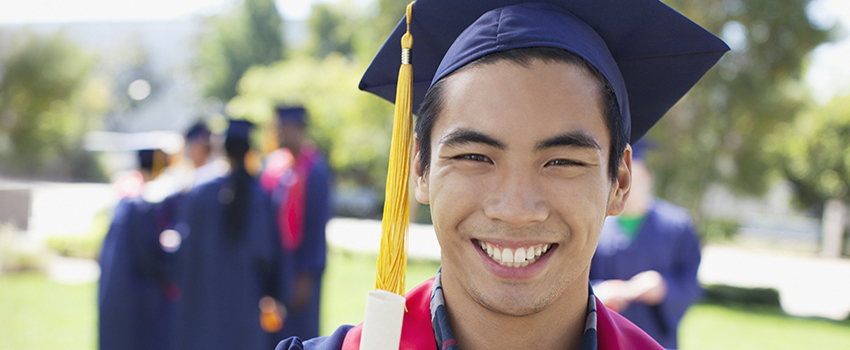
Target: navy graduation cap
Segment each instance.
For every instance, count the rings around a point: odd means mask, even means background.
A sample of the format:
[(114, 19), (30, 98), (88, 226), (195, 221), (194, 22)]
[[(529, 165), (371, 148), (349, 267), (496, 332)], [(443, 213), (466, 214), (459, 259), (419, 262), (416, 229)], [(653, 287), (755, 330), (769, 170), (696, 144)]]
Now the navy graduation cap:
[(654, 148), (654, 144), (648, 139), (642, 139), (632, 144), (632, 160), (645, 160), (647, 154), (651, 152)]
[[(417, 110), (429, 88), (437, 81), (470, 62), (491, 53), (530, 47), (552, 47), (568, 50), (582, 57), (599, 70), (612, 86), (617, 97), (626, 130), (632, 142), (638, 141), (729, 49), (724, 42), (687, 18), (657, 0), (556, 0), (532, 2), (511, 0), (475, 1), (419, 0), (413, 4), (409, 30), (415, 39), (411, 60), (413, 68), (412, 109)], [(400, 40), (408, 28), (404, 18), (384, 44), (363, 76), (359, 87), (391, 102), (395, 101), (401, 49)]]
[(226, 138), (231, 139), (243, 140), (247, 141), (250, 137), (250, 133), (254, 127), (253, 123), (246, 120), (242, 120), (230, 119), (228, 128), (226, 132)]
[(276, 110), (279, 123), (295, 123), (303, 125), (306, 123), (306, 112), (305, 108), (299, 106), (295, 107), (284, 107), (278, 106)]
[(205, 123), (199, 121), (191, 126), (186, 133), (185, 138), (187, 141), (204, 140), (208, 140), (211, 135), (210, 131), (207, 127)]

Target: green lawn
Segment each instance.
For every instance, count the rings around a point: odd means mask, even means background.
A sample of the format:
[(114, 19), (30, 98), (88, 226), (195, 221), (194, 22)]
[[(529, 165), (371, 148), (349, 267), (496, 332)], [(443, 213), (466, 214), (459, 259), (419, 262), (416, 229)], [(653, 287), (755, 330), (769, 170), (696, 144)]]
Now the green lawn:
[[(96, 284), (69, 286), (50, 282), (42, 275), (33, 273), (0, 276), (0, 350), (70, 349), (91, 350), (96, 349)], [(776, 307), (743, 305), (722, 305), (702, 303), (690, 309), (680, 328), (681, 348), (686, 350), (717, 349), (821, 349), (850, 349), (850, 321), (838, 322), (816, 319), (795, 318), (784, 315)], [(367, 292), (374, 289), (376, 256), (352, 254), (334, 250), (329, 255), (328, 267), (325, 277), (322, 316), (322, 334), (328, 334), (341, 324), (356, 324), (361, 321)], [(412, 288), (434, 275), (438, 267), (435, 262), (413, 261), (408, 265), (407, 288)]]
[(93, 283), (75, 286), (65, 285), (49, 282), (44, 275), (30, 272), (11, 275), (0, 275), (0, 350), (75, 349), (96, 349), (97, 324), (96, 305), (97, 284)]

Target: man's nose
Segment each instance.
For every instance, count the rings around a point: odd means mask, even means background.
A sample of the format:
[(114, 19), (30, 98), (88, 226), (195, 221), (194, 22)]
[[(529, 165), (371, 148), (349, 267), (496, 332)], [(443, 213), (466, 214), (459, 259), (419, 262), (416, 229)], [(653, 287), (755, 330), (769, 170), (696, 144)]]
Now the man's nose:
[(491, 219), (500, 221), (513, 226), (521, 226), (545, 221), (549, 214), (549, 207), (542, 195), (539, 180), (532, 174), (516, 171), (509, 171), (501, 178), (496, 187), (484, 202), (484, 214)]

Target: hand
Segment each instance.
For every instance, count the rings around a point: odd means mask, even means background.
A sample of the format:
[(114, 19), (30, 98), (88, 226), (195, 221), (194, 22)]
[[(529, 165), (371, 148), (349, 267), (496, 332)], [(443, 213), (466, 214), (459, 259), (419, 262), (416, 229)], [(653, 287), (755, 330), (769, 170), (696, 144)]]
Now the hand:
[(627, 308), (631, 301), (630, 299), (626, 297), (627, 293), (627, 286), (625, 281), (621, 280), (607, 280), (593, 286), (595, 296), (608, 308), (616, 312), (622, 312)]
[(654, 270), (648, 270), (637, 274), (626, 282), (629, 296), (633, 300), (649, 305), (657, 305), (665, 300), (667, 292), (667, 285), (665, 280), (661, 274)]
[(269, 333), (274, 333), (280, 331), (282, 328), (287, 315), (287, 311), (285, 306), (277, 301), (273, 297), (265, 296), (260, 301), (259, 306), (261, 311), (260, 314), (260, 323), (263, 330)]

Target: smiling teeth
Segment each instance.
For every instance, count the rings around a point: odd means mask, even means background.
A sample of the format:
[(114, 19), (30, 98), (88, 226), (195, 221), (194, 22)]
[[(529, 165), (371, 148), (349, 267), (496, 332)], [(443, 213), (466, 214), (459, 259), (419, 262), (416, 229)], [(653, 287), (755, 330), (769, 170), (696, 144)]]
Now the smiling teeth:
[(547, 252), (551, 246), (550, 244), (541, 244), (528, 247), (520, 247), (515, 249), (507, 248), (502, 248), (486, 242), (478, 241), (480, 248), (492, 259), (503, 266), (514, 267), (524, 267), (535, 262), (541, 256)]

